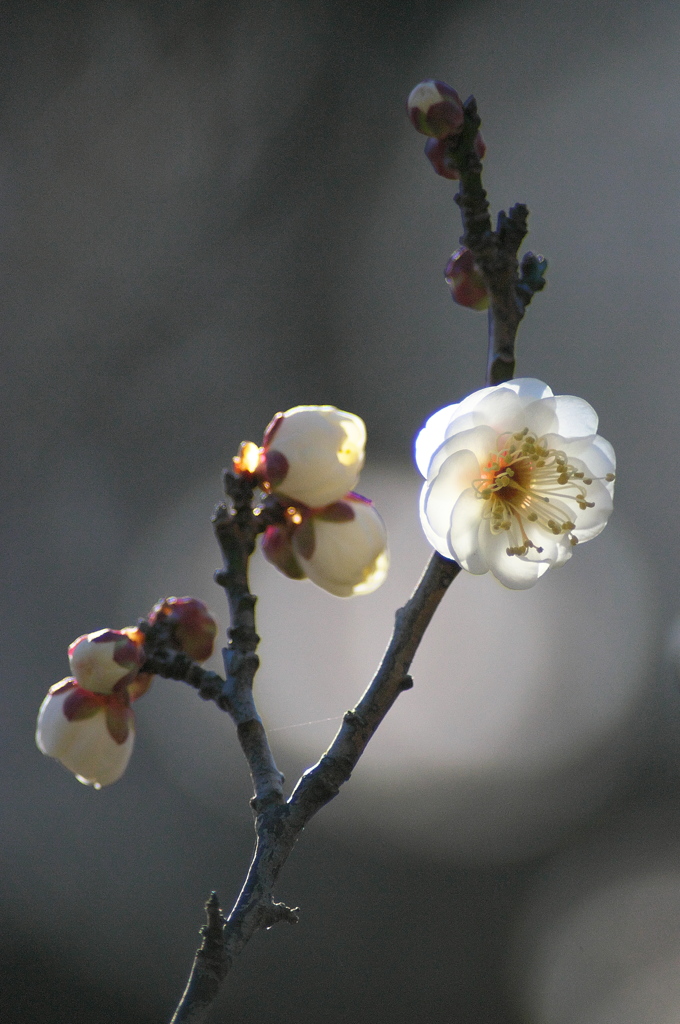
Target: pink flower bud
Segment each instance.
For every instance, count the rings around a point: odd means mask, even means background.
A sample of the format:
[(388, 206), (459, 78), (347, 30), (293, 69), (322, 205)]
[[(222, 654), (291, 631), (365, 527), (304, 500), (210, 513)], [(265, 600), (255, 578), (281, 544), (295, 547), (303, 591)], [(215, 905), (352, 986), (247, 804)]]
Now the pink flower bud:
[(323, 507), (340, 499), (355, 486), (364, 461), (366, 430), (363, 422), (358, 416), (327, 406), (298, 406), (275, 416), (265, 432), (261, 463), (265, 477), (264, 484), (266, 489), (313, 509)]
[(60, 761), (81, 782), (97, 789), (117, 781), (123, 774), (130, 758), (134, 741), (134, 717), (124, 690), (109, 694), (89, 692), (78, 685), (75, 679), (69, 677), (52, 687), (40, 708), (36, 731), (36, 743), (41, 752)]
[(211, 656), (217, 631), (217, 623), (203, 601), (190, 597), (169, 597), (158, 602), (149, 614), (149, 622), (153, 624), (163, 621), (170, 626), (173, 646), (182, 651), (195, 661), (203, 662)]
[(438, 139), (457, 134), (461, 131), (464, 119), (464, 110), (460, 97), (454, 89), (443, 82), (435, 80), (427, 80), (417, 85), (410, 94), (407, 103), (407, 112), (413, 126), (421, 133)]
[(89, 691), (97, 693), (111, 693), (114, 688), (121, 689), (135, 678), (145, 660), (143, 645), (143, 639), (137, 630), (117, 630), (103, 629), (96, 632), (81, 636), (70, 645), (68, 652), (71, 671), (79, 685)]
[[(425, 154), (430, 161), (436, 173), (450, 180), (460, 180), (460, 171), (456, 163), (452, 150), (450, 138), (437, 139), (432, 137), (425, 144)], [(486, 152), (486, 146), (480, 132), (478, 132), (474, 141), (474, 150), (477, 157), (482, 160)]]
[(489, 305), (489, 295), (482, 275), (474, 261), (472, 252), (465, 247), (460, 247), (452, 255), (445, 269), (444, 276), (451, 291), (452, 297), (456, 303), (477, 310), (486, 310)]

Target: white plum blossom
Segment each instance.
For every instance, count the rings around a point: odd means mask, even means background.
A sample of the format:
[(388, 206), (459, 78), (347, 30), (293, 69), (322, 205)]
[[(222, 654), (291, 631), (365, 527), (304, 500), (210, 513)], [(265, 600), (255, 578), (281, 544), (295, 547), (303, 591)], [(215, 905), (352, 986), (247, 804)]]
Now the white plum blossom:
[(453, 559), (471, 574), (491, 573), (504, 585), (515, 590), (531, 587), (550, 567), (564, 564), (571, 556), (575, 544), (593, 539), (604, 529), (612, 509), (616, 459), (611, 445), (597, 433), (598, 417), (588, 402), (573, 396), (554, 396), (550, 388), (540, 381), (526, 377), (481, 390), (433, 415), (417, 437), (415, 451), (417, 465), (426, 480), (421, 493), (420, 514), (425, 536), (440, 554)]
[(126, 693), (98, 694), (83, 690), (70, 676), (51, 688), (40, 708), (36, 731), (36, 743), (41, 752), (60, 761), (82, 783), (98, 789), (117, 781), (125, 771), (131, 755), (134, 741), (134, 719)]
[(268, 489), (313, 508), (323, 507), (342, 498), (355, 487), (364, 462), (366, 438), (366, 429), (362, 418), (329, 405), (298, 406), (276, 415), (267, 428), (261, 450), (265, 478)]

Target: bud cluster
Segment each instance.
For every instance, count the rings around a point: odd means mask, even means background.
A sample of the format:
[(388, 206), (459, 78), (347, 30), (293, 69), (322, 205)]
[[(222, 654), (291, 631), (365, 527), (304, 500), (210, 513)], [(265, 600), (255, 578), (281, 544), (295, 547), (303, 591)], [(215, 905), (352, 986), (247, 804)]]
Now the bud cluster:
[(366, 430), (363, 421), (356, 415), (326, 406), (298, 406), (275, 416), (266, 429), (261, 447), (245, 441), (233, 463), (237, 475), (246, 476), (268, 496), (268, 507), (274, 519), (265, 529), (262, 547), (265, 557), (289, 578), (300, 580), (307, 578), (330, 593), (342, 597), (370, 593), (382, 583), (387, 573), (388, 559), (384, 524), (370, 501), (354, 492), (365, 457)]
[[(425, 153), (436, 173), (450, 180), (459, 180), (461, 175), (458, 157), (458, 152), (466, 121), (466, 108), (455, 89), (443, 82), (436, 80), (428, 80), (418, 84), (409, 95), (407, 103), (408, 116), (415, 129), (428, 137), (425, 147)], [(470, 139), (474, 155), (481, 161), (486, 153), (486, 145), (478, 130)]]
[[(36, 731), (36, 743), (43, 753), (57, 759), (83, 783), (98, 789), (119, 779), (127, 767), (134, 743), (134, 717), (131, 704), (145, 693), (151, 684), (152, 674), (142, 671), (147, 658), (144, 633), (135, 626), (119, 630), (105, 629), (78, 637), (68, 648), (71, 675), (51, 687), (40, 708)], [(202, 661), (210, 657), (217, 627), (205, 604), (197, 599), (169, 597), (157, 603), (151, 611), (148, 621), (152, 624), (167, 623), (167, 645), (183, 651), (194, 660)]]

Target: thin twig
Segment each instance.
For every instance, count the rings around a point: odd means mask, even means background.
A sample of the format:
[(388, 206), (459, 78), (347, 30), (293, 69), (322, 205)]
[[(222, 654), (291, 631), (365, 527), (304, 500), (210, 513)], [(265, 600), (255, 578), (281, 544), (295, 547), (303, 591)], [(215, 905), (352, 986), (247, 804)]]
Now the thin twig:
[(487, 195), (482, 184), (482, 163), (475, 150), (475, 139), (481, 123), (474, 97), (470, 97), (464, 105), (465, 117), (463, 130), (452, 146), (452, 153), (460, 172), (460, 188), (455, 200), (461, 211), (463, 231), (459, 242), (470, 250), (484, 278), (489, 294), (487, 384), (494, 385), (510, 380), (515, 374), (515, 340), (518, 326), (534, 293), (544, 287), (543, 275), (547, 265), (546, 261), (528, 252), (522, 264), (522, 275), (518, 271), (518, 250), (527, 232), (527, 206), (518, 203), (507, 212), (500, 211), (495, 232), (492, 230)]
[(396, 615), (392, 638), (376, 675), (356, 707), (345, 715), (342, 725), (330, 747), (317, 764), (302, 776), (287, 803), (282, 806), (269, 805), (261, 810), (256, 819), (257, 842), (254, 856), (243, 888), (225, 926), (221, 963), (206, 959), (201, 947), (196, 955), (188, 983), (171, 1024), (202, 1024), (216, 995), (215, 979), (223, 980), (238, 955), (255, 932), (280, 920), (292, 923), (298, 919), (295, 910), (273, 902), (271, 895), (279, 874), (303, 828), (314, 815), (337, 794), (341, 785), (346, 782), (373, 734), (400, 693), (413, 685), (408, 670), (426, 629), (449, 586), (461, 570), (458, 564), (434, 552), (411, 599)]

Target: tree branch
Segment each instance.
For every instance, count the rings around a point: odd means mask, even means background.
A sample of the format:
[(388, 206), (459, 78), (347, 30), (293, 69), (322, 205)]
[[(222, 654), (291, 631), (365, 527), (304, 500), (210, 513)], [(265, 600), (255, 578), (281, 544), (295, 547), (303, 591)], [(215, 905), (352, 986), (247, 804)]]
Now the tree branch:
[[(213, 521), (226, 566), (215, 578), (227, 591), (232, 618), (229, 647), (224, 653), (227, 677), (217, 701), (233, 715), (253, 775), (256, 847), (244, 886), (224, 926), (221, 944), (214, 932), (219, 906), (208, 904), (209, 921), (185, 991), (171, 1024), (203, 1024), (221, 983), (240, 952), (256, 931), (282, 921), (296, 923), (297, 911), (272, 901), (273, 887), (303, 828), (322, 807), (335, 797), (352, 772), (370, 740), (401, 692), (414, 685), (408, 670), (424, 634), (446, 591), (461, 570), (458, 564), (434, 552), (409, 602), (396, 613), (392, 637), (376, 674), (355, 708), (347, 712), (333, 742), (318, 762), (300, 778), (286, 804), (282, 802), (281, 775), (276, 785), (277, 772), (252, 696), (252, 679), (257, 666), (254, 599), (247, 585), (247, 563), (263, 523), (254, 519), (267, 508), (252, 510), (253, 487), (227, 474), (227, 489), (234, 503), (232, 511), (220, 506)], [(526, 253), (519, 271), (517, 253), (527, 231), (527, 207), (519, 204), (499, 214), (496, 231), (492, 231), (487, 196), (481, 181), (482, 164), (473, 144), (481, 122), (472, 96), (466, 103), (463, 132), (451, 140), (451, 148), (460, 171), (460, 190), (456, 198), (464, 222), (461, 243), (471, 250), (490, 292), (487, 386), (501, 383), (514, 377), (516, 330), (534, 293), (544, 286), (545, 259)], [(260, 759), (263, 775), (254, 766)]]
[(482, 184), (482, 163), (475, 150), (475, 139), (481, 123), (474, 97), (470, 97), (464, 105), (465, 119), (462, 133), (452, 141), (451, 151), (460, 173), (460, 189), (454, 199), (462, 212), (463, 232), (459, 241), (471, 251), (489, 292), (487, 384), (495, 385), (511, 379), (515, 372), (515, 340), (518, 326), (534, 293), (544, 287), (543, 275), (547, 267), (547, 261), (528, 252), (522, 262), (522, 274), (518, 272), (518, 250), (527, 232), (528, 209), (524, 204), (516, 204), (507, 213), (499, 211), (496, 231), (492, 231), (487, 195)]

